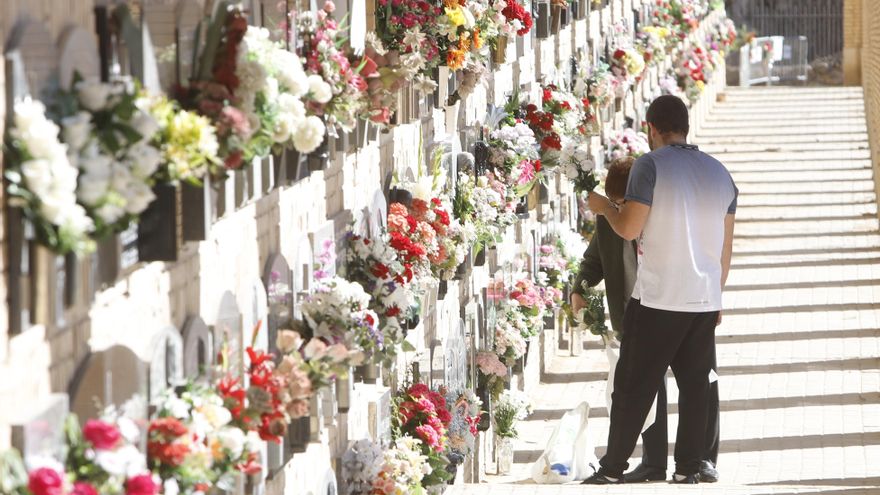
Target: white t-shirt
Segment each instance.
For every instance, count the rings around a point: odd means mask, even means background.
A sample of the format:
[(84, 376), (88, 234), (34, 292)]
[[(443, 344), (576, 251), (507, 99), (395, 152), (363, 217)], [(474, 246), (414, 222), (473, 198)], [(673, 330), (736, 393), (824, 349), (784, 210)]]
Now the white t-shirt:
[(642, 305), (656, 309), (683, 312), (709, 312), (722, 310), (721, 283), (721, 259), (724, 237), (724, 218), (729, 213), (735, 213), (738, 191), (728, 171), (720, 162), (691, 145), (670, 145), (651, 152), (637, 159), (631, 170), (625, 199), (652, 206), (638, 243), (639, 257), (638, 277), (631, 297), (640, 300)]

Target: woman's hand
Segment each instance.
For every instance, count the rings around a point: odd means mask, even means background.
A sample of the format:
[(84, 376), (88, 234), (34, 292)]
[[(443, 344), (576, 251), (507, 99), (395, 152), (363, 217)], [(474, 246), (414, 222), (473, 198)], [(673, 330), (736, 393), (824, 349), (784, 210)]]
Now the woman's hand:
[(613, 205), (610, 200), (606, 197), (600, 194), (593, 192), (589, 192), (588, 197), (588, 207), (594, 214), (599, 215), (604, 215), (608, 207), (612, 207)]

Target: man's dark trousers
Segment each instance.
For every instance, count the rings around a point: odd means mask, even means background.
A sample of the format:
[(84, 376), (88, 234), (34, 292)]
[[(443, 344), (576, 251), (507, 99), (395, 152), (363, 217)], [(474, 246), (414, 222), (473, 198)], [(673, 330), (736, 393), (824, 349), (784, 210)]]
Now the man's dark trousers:
[[(657, 396), (656, 422), (642, 433), (642, 464), (651, 467), (666, 470), (668, 455), (668, 435), (667, 400), (665, 380), (662, 380)], [(710, 461), (716, 467), (719, 450), (720, 430), (719, 398), (718, 381), (710, 383), (709, 400), (709, 409), (706, 433), (706, 448), (702, 459)], [(715, 353), (713, 347), (713, 369), (717, 370), (716, 366)]]
[(607, 452), (600, 462), (600, 474), (619, 479), (628, 466), (628, 460), (634, 449), (643, 424), (668, 367), (672, 368), (679, 390), (679, 425), (675, 451), (676, 474), (697, 474), (706, 449), (705, 441), (709, 410), (709, 373), (713, 366), (714, 335), (718, 312), (691, 313), (660, 310), (642, 306), (639, 300), (632, 299), (627, 306), (623, 322), (624, 328), (619, 359), (616, 369)]

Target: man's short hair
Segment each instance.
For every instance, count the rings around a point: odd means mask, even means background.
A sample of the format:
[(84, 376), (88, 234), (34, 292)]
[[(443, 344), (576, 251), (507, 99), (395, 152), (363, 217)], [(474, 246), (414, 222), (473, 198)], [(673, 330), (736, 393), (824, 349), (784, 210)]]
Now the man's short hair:
[(679, 134), (686, 136), (689, 131), (689, 121), (688, 110), (684, 102), (676, 96), (672, 95), (662, 95), (654, 100), (650, 105), (647, 111), (646, 118), (647, 122), (653, 125), (658, 132), (662, 134), (672, 133)]
[(609, 198), (624, 198), (625, 196), (630, 171), (635, 160), (634, 157), (628, 156), (613, 160), (609, 165), (605, 185), (605, 190)]

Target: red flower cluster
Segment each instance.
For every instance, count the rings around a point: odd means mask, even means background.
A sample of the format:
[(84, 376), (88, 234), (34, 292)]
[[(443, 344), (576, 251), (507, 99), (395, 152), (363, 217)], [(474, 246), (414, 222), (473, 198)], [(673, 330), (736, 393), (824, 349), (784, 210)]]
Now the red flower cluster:
[(450, 222), (449, 213), (443, 209), (441, 201), (437, 198), (432, 198), (430, 202), (419, 199), (413, 199), (409, 208), (400, 203), (392, 203), (389, 209), (388, 220), (388, 226), (391, 237), (391, 245), (398, 253), (401, 259), (410, 264), (428, 270), (428, 263), (442, 263), (449, 256), (440, 240), (447, 235)]
[(441, 452), (445, 449), (447, 430), (452, 417), (446, 406), (446, 401), (442, 394), (431, 390), (424, 384), (417, 383), (411, 386), (405, 393), (402, 401), (398, 407), (398, 418), (402, 431), (406, 434), (411, 434), (422, 440), (432, 451)]
[(533, 23), (533, 21), (530, 13), (526, 11), (524, 7), (515, 0), (508, 0), (507, 5), (502, 11), (502, 13), (510, 23), (510, 21), (519, 20), (523, 27), (517, 31), (518, 36), (523, 36), (531, 30)]
[(157, 467), (165, 466), (173, 468), (182, 465), (190, 451), (186, 438), (189, 432), (187, 427), (178, 419), (169, 417), (152, 420), (148, 430), (147, 452), (150, 463)]
[(116, 426), (110, 423), (94, 419), (90, 419), (85, 424), (82, 430), (83, 437), (97, 450), (108, 450), (112, 449), (118, 445), (121, 439), (121, 435)]
[[(544, 152), (549, 149), (561, 150), (562, 146), (560, 136), (553, 129), (555, 118), (552, 113), (539, 110), (532, 104), (526, 105), (526, 120), (532, 130), (540, 141), (541, 151)], [(545, 103), (547, 101), (549, 90), (545, 90)]]

